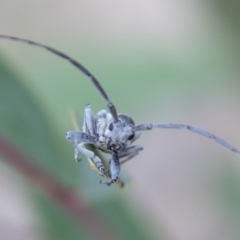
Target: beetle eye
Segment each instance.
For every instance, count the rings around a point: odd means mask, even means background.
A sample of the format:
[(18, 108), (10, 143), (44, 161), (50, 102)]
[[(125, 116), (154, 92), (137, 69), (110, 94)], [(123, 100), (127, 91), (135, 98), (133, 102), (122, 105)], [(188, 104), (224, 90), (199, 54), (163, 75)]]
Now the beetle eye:
[(112, 122), (109, 126), (109, 130), (112, 131), (113, 129), (113, 124)]
[(131, 134), (128, 138), (128, 140), (132, 140), (134, 138), (134, 134)]

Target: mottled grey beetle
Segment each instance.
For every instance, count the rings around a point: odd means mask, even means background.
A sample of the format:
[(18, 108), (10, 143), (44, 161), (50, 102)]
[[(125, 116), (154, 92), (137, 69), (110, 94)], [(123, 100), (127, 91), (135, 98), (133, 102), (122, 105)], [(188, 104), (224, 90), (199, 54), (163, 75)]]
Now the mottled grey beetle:
[[(185, 124), (173, 123), (147, 123), (136, 126), (130, 116), (118, 114), (114, 105), (110, 100), (108, 96), (96, 78), (81, 64), (72, 58), (61, 52), (51, 47), (35, 42), (11, 36), (4, 35), (0, 35), (0, 38), (12, 40), (40, 47), (68, 61), (90, 78), (92, 82), (106, 101), (108, 110), (100, 110), (95, 117), (92, 112), (91, 107), (89, 104), (85, 106), (84, 120), (82, 132), (80, 131), (68, 131), (65, 138), (74, 146), (75, 152), (75, 158), (78, 163), (80, 161), (78, 154), (79, 152), (91, 159), (102, 176), (107, 176), (109, 180), (99, 182), (109, 186), (113, 183), (119, 181), (120, 169), (120, 165), (138, 154), (144, 147), (137, 145), (130, 146), (134, 141), (139, 138), (141, 131), (150, 130), (153, 128), (176, 129), (182, 129), (191, 131), (214, 140), (223, 146), (240, 155), (240, 151), (224, 140), (205, 130)], [(106, 171), (100, 158), (94, 154), (94, 152), (86, 148), (86, 144), (94, 145), (95, 146), (104, 152), (111, 154), (109, 165)], [(123, 186), (122, 182), (119, 183)]]

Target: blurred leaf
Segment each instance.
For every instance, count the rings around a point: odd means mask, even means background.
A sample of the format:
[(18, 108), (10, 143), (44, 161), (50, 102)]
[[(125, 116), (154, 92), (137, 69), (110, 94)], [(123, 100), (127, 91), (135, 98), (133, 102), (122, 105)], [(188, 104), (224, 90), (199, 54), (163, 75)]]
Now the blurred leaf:
[[(41, 107), (36, 101), (29, 90), (21, 82), (20, 77), (13, 73), (6, 65), (1, 62), (0, 65), (0, 112), (1, 112), (0, 119), (0, 132), (4, 135), (21, 149), (26, 152), (45, 168), (53, 174), (66, 180), (73, 181), (77, 173), (73, 174), (74, 170), (73, 166), (66, 161), (67, 155), (56, 141), (56, 138), (62, 139), (61, 143), (65, 143), (64, 133), (59, 137), (56, 132), (53, 125), (51, 125)], [(70, 170), (71, 174), (71, 178), (67, 178), (62, 173)]]
[[(90, 179), (86, 177), (91, 171), (88, 165), (89, 172), (84, 171), (84, 164), (81, 165), (83, 174), (81, 175), (82, 183), (79, 180), (79, 168), (73, 160), (73, 153), (66, 150), (67, 143), (64, 136), (59, 136), (53, 124), (37, 102), (29, 89), (21, 83), (21, 79), (1, 59), (0, 64), (0, 133), (33, 159), (36, 165), (41, 167), (61, 182), (70, 188), (81, 185)], [(139, 228), (139, 222), (118, 199), (116, 194), (113, 199), (109, 194), (118, 191), (122, 191), (117, 188), (109, 188), (98, 184), (93, 177), (95, 189), (89, 189), (94, 192), (92, 204), (97, 202), (96, 212), (101, 211), (103, 219), (108, 219), (109, 223), (112, 228), (108, 230), (119, 232), (119, 236), (123, 239), (152, 239), (147, 234), (142, 226)], [(50, 239), (87, 239), (85, 231), (60, 205), (52, 201), (48, 196), (44, 195), (36, 189), (31, 184), (29, 190), (38, 207), (39, 212), (43, 219), (45, 228), (44, 230)], [(104, 198), (102, 198), (103, 194), (108, 192)], [(85, 186), (90, 187), (91, 183)], [(68, 161), (72, 157), (72, 162)], [(85, 162), (85, 166), (87, 166), (88, 162)], [(84, 190), (80, 193), (84, 194)], [(52, 122), (56, 121), (52, 119)]]
[[(69, 159), (63, 151), (56, 140), (57, 134), (53, 127), (49, 122), (44, 112), (31, 94), (31, 92), (21, 83), (21, 79), (12, 72), (12, 70), (1, 61), (0, 66), (0, 113), (0, 133), (4, 135), (7, 139), (14, 143), (19, 148), (30, 156), (32, 156), (33, 161), (36, 161), (37, 166), (41, 166), (51, 174), (67, 184), (73, 183), (78, 174), (78, 172), (74, 165), (68, 163), (65, 159)], [(60, 230), (64, 228), (64, 232), (71, 236), (71, 239), (77, 239), (82, 235), (78, 225), (66, 224), (69, 220), (69, 216), (67, 217), (66, 213), (61, 212), (57, 206), (53, 207), (54, 203), (50, 200), (46, 201), (44, 196), (37, 194), (39, 196), (36, 199), (42, 215), (47, 221), (50, 231), (45, 231), (52, 236), (64, 236)], [(61, 139), (65, 141), (64, 134)], [(33, 190), (31, 187), (29, 191)]]

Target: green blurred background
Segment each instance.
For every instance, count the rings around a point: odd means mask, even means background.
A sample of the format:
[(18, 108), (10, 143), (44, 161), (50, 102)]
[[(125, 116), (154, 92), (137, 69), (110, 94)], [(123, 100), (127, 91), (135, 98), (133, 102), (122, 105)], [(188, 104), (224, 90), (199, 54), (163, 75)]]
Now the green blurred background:
[[(128, 182), (123, 190), (113, 186), (109, 188), (99, 184), (100, 176), (91, 170), (87, 161), (76, 164), (73, 157), (73, 148), (65, 139), (66, 131), (73, 129), (69, 113), (71, 107), (76, 111), (80, 126), (85, 104), (91, 103), (94, 113), (107, 106), (102, 98), (88, 79), (76, 69), (64, 61), (42, 50), (25, 45), (0, 39), (0, 132), (20, 149), (35, 159), (36, 163), (65, 185), (79, 193), (86, 201), (90, 207), (99, 214), (120, 239), (159, 239), (194, 240), (211, 239), (215, 240), (240, 239), (240, 159), (234, 154), (208, 139), (186, 132), (171, 130), (155, 130), (143, 133), (137, 143), (143, 145), (145, 149), (140, 155), (122, 167), (121, 176)], [(178, 122), (199, 126), (214, 133), (240, 148), (240, 115), (239, 111), (240, 91), (240, 16), (240, 4), (236, 1), (180, 1), (106, 0), (34, 1), (0, 0), (0, 33), (16, 36), (36, 41), (57, 48), (78, 60), (92, 72), (99, 80), (120, 112), (130, 114), (137, 124), (145, 122)], [(85, 229), (77, 224), (62, 208), (10, 165), (2, 161), (0, 167), (0, 239), (92, 239)]]

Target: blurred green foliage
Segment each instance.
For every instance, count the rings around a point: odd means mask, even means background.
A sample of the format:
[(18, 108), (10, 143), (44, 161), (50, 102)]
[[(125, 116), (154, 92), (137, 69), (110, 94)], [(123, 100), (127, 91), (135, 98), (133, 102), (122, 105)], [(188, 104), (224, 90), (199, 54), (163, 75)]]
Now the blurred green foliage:
[[(50, 120), (44, 111), (44, 107), (38, 102), (31, 91), (22, 81), (18, 74), (1, 59), (0, 68), (0, 133), (3, 135), (29, 156), (33, 158), (36, 164), (45, 170), (58, 180), (60, 184), (63, 184), (73, 189), (76, 188), (84, 197), (84, 191), (80, 188), (85, 184), (93, 191), (92, 200), (89, 196), (89, 206), (95, 208), (96, 212), (101, 211), (104, 220), (108, 220), (109, 224), (118, 235), (122, 236), (122, 239), (151, 239), (144, 228), (137, 219), (134, 218), (124, 203), (115, 196), (108, 195), (104, 201), (97, 196), (102, 194), (111, 188), (98, 185), (99, 176), (89, 168), (86, 160), (85, 165), (81, 163), (82, 170), (74, 161), (73, 156), (73, 149), (69, 147), (64, 137), (64, 130), (60, 131), (54, 126), (54, 122)], [(28, 187), (29, 195), (34, 201), (39, 211), (39, 216), (43, 219), (44, 233), (48, 239), (89, 239), (88, 235), (65, 211), (57, 204), (39, 190), (29, 183)], [(96, 175), (93, 182), (87, 175), (92, 175)], [(90, 183), (86, 182), (90, 180)]]

